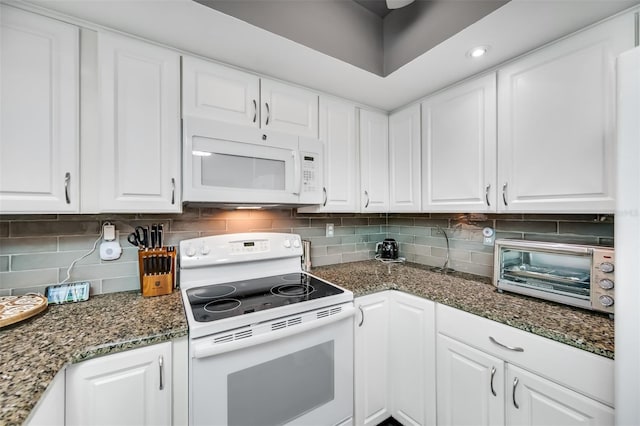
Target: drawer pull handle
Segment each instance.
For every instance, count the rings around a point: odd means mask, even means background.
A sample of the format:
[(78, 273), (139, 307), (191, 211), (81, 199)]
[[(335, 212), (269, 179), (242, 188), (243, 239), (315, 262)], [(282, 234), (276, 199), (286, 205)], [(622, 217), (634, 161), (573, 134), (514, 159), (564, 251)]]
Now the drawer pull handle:
[(521, 347), (515, 347), (506, 345), (499, 342), (493, 338), (494, 337), (489, 336), (489, 340), (493, 343), (501, 347), (512, 351), (519, 352), (524, 352), (524, 349)]
[(493, 396), (497, 396), (497, 395), (494, 389), (494, 379), (496, 371), (497, 371), (495, 367), (492, 367), (491, 372), (490, 390), (493, 395)]
[(362, 306), (357, 307), (359, 308), (361, 315), (361, 320), (358, 326), (358, 327), (362, 327), (362, 326), (364, 322), (364, 312), (362, 308)]
[(519, 380), (517, 377), (514, 379), (513, 386), (513, 392), (512, 394), (513, 404), (516, 409), (519, 409), (519, 406), (516, 401), (516, 389), (519, 382)]

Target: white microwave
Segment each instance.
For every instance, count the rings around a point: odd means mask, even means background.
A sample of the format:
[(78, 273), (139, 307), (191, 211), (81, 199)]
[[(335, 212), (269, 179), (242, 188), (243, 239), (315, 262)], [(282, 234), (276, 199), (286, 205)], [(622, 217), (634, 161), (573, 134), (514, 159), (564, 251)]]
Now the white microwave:
[(183, 202), (190, 204), (203, 204), (224, 207), (257, 206), (265, 207), (310, 205), (323, 203), (323, 145), (321, 141), (270, 131), (190, 117), (184, 117), (183, 122)]

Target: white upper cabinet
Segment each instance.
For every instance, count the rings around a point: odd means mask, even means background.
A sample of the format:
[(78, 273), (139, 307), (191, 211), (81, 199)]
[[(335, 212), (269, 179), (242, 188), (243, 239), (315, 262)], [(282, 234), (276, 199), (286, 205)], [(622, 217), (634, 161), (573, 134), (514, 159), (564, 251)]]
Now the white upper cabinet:
[(615, 61), (618, 54), (633, 46), (633, 15), (626, 14), (589, 29), (525, 57), (501, 69), (498, 74), (498, 134), (499, 154), (498, 183), (500, 187), (498, 210), (508, 212), (613, 212), (615, 207), (614, 199), (615, 131)]
[(192, 116), (254, 127), (274, 130), (316, 139), (318, 138), (318, 120), (319, 96), (311, 91), (266, 79), (262, 79), (258, 76), (204, 60), (183, 55), (182, 62), (182, 84), (183, 96), (182, 100), (183, 116)]
[(389, 209), (393, 212), (419, 212), (421, 207), (420, 197), (421, 171), (421, 126), (420, 105), (416, 104), (393, 114), (389, 118), (389, 143), (390, 205)]
[(323, 204), (318, 206), (302, 208), (301, 212), (356, 212), (359, 208), (359, 172), (358, 149), (356, 134), (356, 109), (355, 105), (333, 98), (321, 97), (319, 114), (320, 120), (320, 138), (324, 143), (325, 164), (324, 181), (324, 194)]
[(496, 170), (496, 87), (495, 75), (493, 73), (449, 89), (429, 98), (422, 103), (422, 207), (423, 211), (474, 212), (496, 211), (496, 192), (495, 188)]
[(103, 212), (181, 212), (180, 189), (180, 79), (179, 56), (176, 52), (137, 40), (109, 33), (98, 33), (98, 57), (100, 121), (100, 191), (99, 210)]
[(79, 31), (77, 27), (49, 18), (0, 5), (1, 27), (0, 44), (0, 189), (0, 213), (66, 213), (79, 211), (79, 100)]
[(388, 151), (389, 147), (388, 140), (388, 116), (381, 113), (364, 110), (360, 110), (359, 122), (361, 181), (360, 208), (362, 212), (387, 212), (389, 207), (389, 174)]
[(259, 107), (260, 80), (257, 76), (193, 57), (182, 56), (182, 88), (183, 116), (191, 116), (256, 127), (260, 126)]
[(261, 126), (266, 129), (276, 130), (310, 138), (318, 138), (318, 107), (319, 99), (318, 95), (310, 91), (265, 79), (261, 79)]

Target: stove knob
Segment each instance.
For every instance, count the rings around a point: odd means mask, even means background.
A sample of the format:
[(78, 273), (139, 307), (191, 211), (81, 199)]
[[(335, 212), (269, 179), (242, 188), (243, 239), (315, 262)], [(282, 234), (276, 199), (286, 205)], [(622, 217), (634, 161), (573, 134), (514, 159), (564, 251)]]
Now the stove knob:
[(606, 273), (610, 273), (614, 271), (614, 266), (612, 263), (608, 262), (605, 262), (601, 263), (599, 268), (601, 272)]
[(291, 241), (289, 239), (285, 239), (284, 242), (284, 247), (286, 248), (290, 248), (291, 246)]
[(188, 257), (192, 257), (195, 256), (196, 252), (196, 250), (193, 246), (189, 245), (188, 247), (187, 245), (185, 252)]
[(614, 288), (614, 283), (612, 280), (608, 279), (601, 279), (599, 282), (599, 286), (604, 289), (608, 290)]
[(205, 245), (204, 244), (201, 248), (201, 254), (204, 255), (208, 255), (210, 252), (211, 251), (209, 246)]
[(293, 241), (293, 245), (295, 248), (299, 248), (300, 246), (300, 241), (298, 239), (294, 239)]
[(609, 307), (613, 305), (614, 303), (614, 299), (611, 297), (607, 295), (603, 295), (599, 297), (599, 299), (600, 303), (605, 307)]

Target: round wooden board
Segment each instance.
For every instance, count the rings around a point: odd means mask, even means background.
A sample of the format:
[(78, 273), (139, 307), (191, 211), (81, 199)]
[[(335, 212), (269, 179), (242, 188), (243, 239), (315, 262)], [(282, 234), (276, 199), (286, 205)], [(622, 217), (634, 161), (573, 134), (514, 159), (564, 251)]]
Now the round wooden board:
[(29, 318), (41, 312), (47, 308), (48, 303), (47, 298), (39, 294), (32, 293), (30, 294), (19, 296), (0, 296), (0, 328)]

